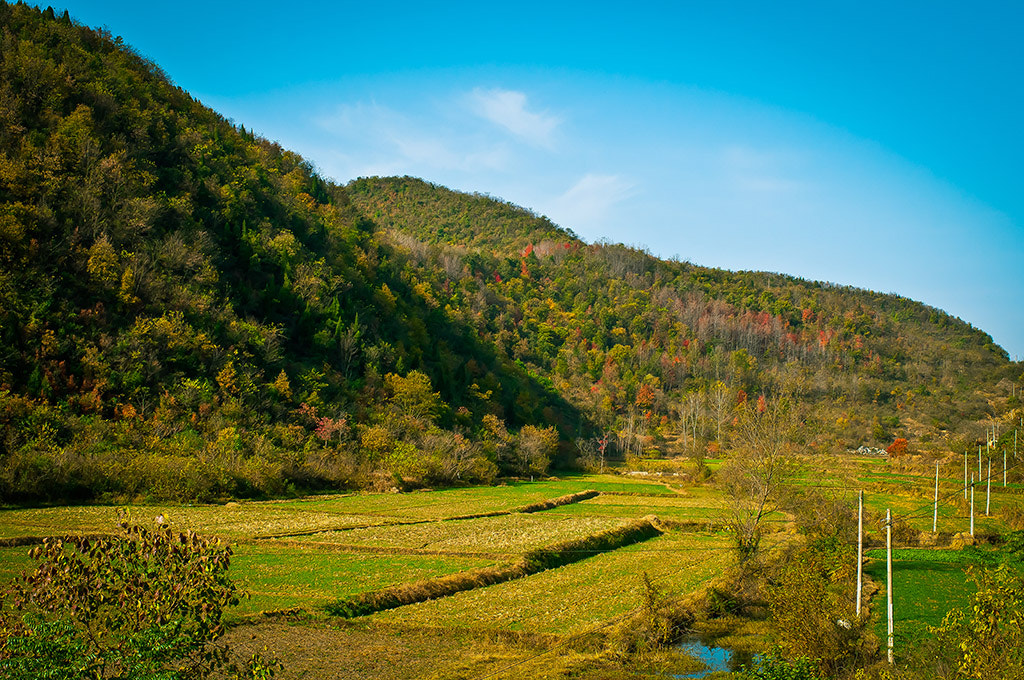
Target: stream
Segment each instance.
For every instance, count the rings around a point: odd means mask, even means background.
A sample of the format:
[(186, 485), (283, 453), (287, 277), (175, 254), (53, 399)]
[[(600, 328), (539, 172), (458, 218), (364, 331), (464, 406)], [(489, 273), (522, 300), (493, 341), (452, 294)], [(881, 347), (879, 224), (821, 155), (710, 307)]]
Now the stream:
[(755, 661), (756, 655), (747, 652), (720, 647), (706, 643), (696, 636), (691, 636), (684, 639), (676, 645), (684, 651), (704, 663), (707, 667), (700, 671), (683, 674), (675, 674), (670, 677), (682, 679), (701, 678), (715, 672), (739, 671), (743, 665), (750, 665)]

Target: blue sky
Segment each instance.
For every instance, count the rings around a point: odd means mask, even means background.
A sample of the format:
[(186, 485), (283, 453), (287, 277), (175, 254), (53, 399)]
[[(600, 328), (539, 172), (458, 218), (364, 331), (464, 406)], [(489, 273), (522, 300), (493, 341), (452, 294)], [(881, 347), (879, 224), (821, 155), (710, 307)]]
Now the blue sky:
[(1024, 198), (1022, 183), (1024, 99), (1024, 4), (928, 2), (875, 3), (651, 2), (634, 9), (620, 3), (328, 3), (145, 3), (83, 0), (66, 6), (78, 22), (105, 27), (161, 66), (176, 83), (238, 123), (303, 154), (327, 176), (341, 182), (371, 174), (411, 174), (457, 189), (489, 193), (541, 212), (589, 241), (603, 238), (647, 247), (657, 255), (732, 269), (763, 269), (905, 295), (945, 310), (990, 333), (1015, 358), (1024, 357)]

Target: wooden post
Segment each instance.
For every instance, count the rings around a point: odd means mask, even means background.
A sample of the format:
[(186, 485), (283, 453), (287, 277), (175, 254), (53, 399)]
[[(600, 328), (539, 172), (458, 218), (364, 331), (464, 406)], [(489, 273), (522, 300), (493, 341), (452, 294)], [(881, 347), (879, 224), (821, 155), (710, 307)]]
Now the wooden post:
[(988, 462), (988, 470), (989, 472), (987, 481), (986, 502), (986, 516), (990, 516), (990, 501), (991, 479), (991, 457)]
[(893, 610), (892, 569), (891, 514), (887, 508), (886, 522), (887, 542), (887, 621), (888, 625), (887, 636), (887, 657), (890, 664), (894, 664), (894, 633)]
[(937, 533), (937, 521), (938, 499), (939, 464), (937, 461), (936, 466), (935, 486), (934, 495), (934, 501), (933, 524), (933, 533)]
[(970, 499), (970, 535), (974, 537), (974, 478), (973, 473), (971, 478)]
[(1007, 455), (1005, 447), (1003, 450), (1003, 465), (1004, 468), (1003, 473), (1003, 487), (1006, 487), (1007, 483)]
[(856, 615), (859, 619), (861, 612), (862, 588), (863, 556), (863, 490), (859, 491), (858, 520), (858, 542), (856, 604)]

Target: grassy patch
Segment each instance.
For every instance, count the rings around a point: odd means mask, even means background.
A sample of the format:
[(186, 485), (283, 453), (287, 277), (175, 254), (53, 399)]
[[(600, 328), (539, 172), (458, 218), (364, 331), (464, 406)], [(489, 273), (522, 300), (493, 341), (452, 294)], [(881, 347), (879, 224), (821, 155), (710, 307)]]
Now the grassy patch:
[(372, 555), (325, 552), (300, 546), (271, 543), (239, 544), (232, 558), (230, 574), (241, 589), (252, 595), (230, 611), (230, 616), (235, 617), (267, 610), (297, 607), (312, 609), (338, 598), (418, 580), (446, 575), (491, 564), (491, 560), (456, 556)]
[(346, 617), (361, 616), (375, 612), (452, 595), (461, 592), (521, 578), (583, 560), (598, 554), (647, 540), (661, 533), (649, 520), (640, 520), (629, 524), (528, 552), (514, 563), (505, 566), (484, 568), (440, 578), (408, 584), (331, 603), (327, 608), (330, 613)]
[(529, 482), (512, 482), (496, 486), (422, 491), (400, 494), (363, 494), (313, 498), (277, 503), (282, 507), (299, 510), (335, 513), (367, 514), (401, 520), (431, 520), (501, 511), (510, 511), (536, 503), (542, 503), (558, 497), (588, 491), (653, 494), (673, 494), (671, 490), (657, 482), (630, 480), (619, 476), (598, 474)]
[[(319, 511), (301, 511), (271, 501), (230, 505), (180, 506), (133, 506), (127, 509), (132, 522), (149, 525), (157, 515), (163, 515), (175, 530), (187, 530), (233, 538), (248, 538), (266, 534), (287, 533), (293, 531), (325, 530), (385, 522), (381, 518), (367, 515), (331, 513)], [(116, 506), (73, 506), (63, 507), (0, 510), (0, 538), (78, 534), (106, 534), (116, 531), (119, 511), (124, 509)]]
[(707, 487), (691, 487), (681, 493), (654, 497), (615, 495), (603, 495), (577, 504), (564, 506), (544, 513), (551, 516), (579, 517), (583, 516), (617, 518), (636, 518), (648, 515), (655, 515), (664, 520), (686, 521), (691, 520), (712, 520), (720, 517), (726, 505), (725, 499), (717, 490)]
[(528, 577), (376, 614), (370, 619), (381, 623), (520, 631), (560, 634), (579, 632), (602, 624), (639, 606), (642, 600), (641, 573), (645, 571), (668, 591), (679, 593), (692, 591), (717, 574), (733, 559), (726, 537), (676, 533), (669, 534)]
[[(981, 564), (982, 560), (977, 552), (953, 550), (904, 549), (893, 550), (893, 586), (895, 626), (898, 643), (907, 644), (928, 634), (929, 627), (940, 625), (944, 616), (952, 608), (966, 606), (975, 590), (973, 582), (967, 578), (966, 571), (969, 566)], [(885, 640), (887, 624), (885, 606), (886, 563), (884, 550), (872, 550), (865, 553), (870, 559), (865, 566), (865, 573), (882, 586), (875, 598), (875, 631), (880, 640)]]
[(30, 568), (34, 568), (37, 562), (28, 557), (30, 546), (20, 546), (18, 547), (0, 547), (0, 589), (14, 578)]

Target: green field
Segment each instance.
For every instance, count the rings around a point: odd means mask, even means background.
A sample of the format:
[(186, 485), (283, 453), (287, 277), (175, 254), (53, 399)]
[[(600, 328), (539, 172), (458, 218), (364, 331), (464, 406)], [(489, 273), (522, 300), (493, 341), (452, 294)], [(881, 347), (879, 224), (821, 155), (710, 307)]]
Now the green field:
[(734, 560), (726, 536), (708, 536), (673, 532), (657, 538), (526, 578), (376, 614), (371, 618), (384, 623), (410, 625), (492, 629), (559, 634), (576, 633), (601, 625), (640, 606), (642, 595), (641, 574), (645, 572), (660, 586), (677, 593), (690, 592), (721, 571)]
[[(127, 509), (133, 522), (147, 523), (161, 513), (172, 527), (216, 535), (233, 547), (231, 575), (249, 597), (226, 613), (228, 621), (254, 631), (253, 640), (271, 630), (301, 646), (303, 638), (270, 626), (262, 612), (302, 611), (306, 626), (332, 625), (324, 605), (346, 598), (447, 577), (468, 579), (480, 569), (509, 569), (528, 553), (556, 546), (571, 557), (570, 564), (381, 611), (355, 620), (363, 633), (337, 631), (338, 639), (396, 640), (412, 632), (433, 640), (435, 630), (461, 636), (468, 651), (472, 635), (527, 634), (558, 640), (609, 629), (643, 604), (642, 574), (646, 573), (662, 591), (680, 596), (698, 591), (736, 564), (730, 535), (722, 529), (730, 508), (726, 496), (712, 484), (685, 483), (674, 477), (630, 477), (607, 474), (575, 476), (494, 486), (396, 493), (323, 495), (300, 499), (189, 506), (137, 505)], [(856, 505), (855, 487), (865, 486), (868, 538), (876, 546), (883, 538), (880, 520), (887, 507), (917, 530), (931, 531), (932, 478), (889, 469), (884, 460), (855, 460), (802, 469), (795, 486), (823, 488), (828, 496)], [(966, 605), (973, 588), (964, 573), (973, 553), (958, 550), (911, 548), (898, 542), (894, 569), (898, 644), (908, 645), (940, 622), (950, 607)], [(121, 508), (112, 506), (0, 509), (0, 540), (40, 540), (47, 536), (114, 533)], [(563, 546), (653, 516), (662, 521), (660, 535), (616, 548), (574, 551)], [(939, 528), (945, 537), (967, 529), (966, 507), (953, 479), (942, 480)], [(1024, 497), (993, 487), (992, 516), (985, 517), (976, 491), (976, 531), (1001, 532), (1008, 529), (1006, 508), (1020, 507)], [(884, 552), (870, 551), (866, 573), (882, 587), (871, 606), (876, 633), (885, 638)], [(796, 541), (791, 516), (778, 512), (768, 515), (763, 549), (770, 552), (775, 541)], [(0, 547), (0, 578), (6, 580), (31, 565), (27, 546)], [(456, 663), (491, 670), (500, 658), (530, 658), (515, 646)], [(590, 490), (599, 495), (537, 511), (537, 504)], [(408, 653), (430, 656), (424, 649)]]
[(262, 611), (297, 607), (307, 609), (315, 609), (334, 599), (362, 592), (449, 574), (491, 564), (492, 560), (459, 556), (373, 555), (323, 551), (310, 547), (263, 542), (237, 545), (232, 560), (231, 572), (240, 588), (250, 593), (250, 598), (242, 601), (230, 614), (235, 617)]
[[(949, 609), (965, 607), (975, 590), (966, 573), (968, 566), (978, 561), (962, 551), (915, 549), (894, 550), (893, 565), (894, 637), (898, 648), (930, 634), (930, 627), (939, 626)], [(865, 554), (870, 558), (865, 567), (865, 573), (880, 584), (881, 588), (876, 599), (874, 618), (874, 630), (879, 639), (884, 642), (887, 633), (885, 584), (886, 580), (885, 550), (872, 550)]]

